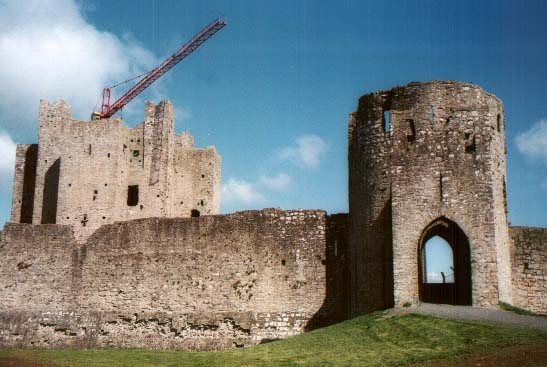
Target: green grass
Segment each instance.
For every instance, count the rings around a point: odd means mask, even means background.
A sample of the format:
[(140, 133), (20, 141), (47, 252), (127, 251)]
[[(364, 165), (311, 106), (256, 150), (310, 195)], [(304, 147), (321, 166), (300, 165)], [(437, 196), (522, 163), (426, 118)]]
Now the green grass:
[(284, 340), (249, 348), (216, 352), (180, 352), (121, 349), (91, 350), (0, 350), (0, 358), (12, 357), (64, 366), (129, 366), (133, 367), (154, 366), (340, 366), (403, 366), (414, 363), (495, 349), (511, 345), (538, 344), (547, 343), (547, 334), (530, 329), (499, 326), (491, 324), (456, 321), (418, 315), (403, 315), (386, 318), (380, 312), (371, 315), (360, 317), (326, 328), (321, 329)]

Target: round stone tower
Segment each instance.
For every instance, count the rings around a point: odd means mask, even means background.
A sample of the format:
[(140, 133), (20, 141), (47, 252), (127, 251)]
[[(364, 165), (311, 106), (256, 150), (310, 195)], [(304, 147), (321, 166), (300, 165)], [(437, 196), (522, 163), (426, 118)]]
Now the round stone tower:
[[(498, 98), (475, 85), (450, 81), (435, 81), (424, 83), (415, 83), (366, 95), (360, 98), (357, 111), (349, 117), (349, 193), (352, 312), (358, 314), (388, 307), (427, 302), (492, 306), (501, 301), (511, 303), (511, 273), (505, 187), (505, 151), (503, 106)], [(430, 284), (425, 267), (425, 243), (436, 235), (450, 244), (453, 258), (453, 279), (445, 284)]]

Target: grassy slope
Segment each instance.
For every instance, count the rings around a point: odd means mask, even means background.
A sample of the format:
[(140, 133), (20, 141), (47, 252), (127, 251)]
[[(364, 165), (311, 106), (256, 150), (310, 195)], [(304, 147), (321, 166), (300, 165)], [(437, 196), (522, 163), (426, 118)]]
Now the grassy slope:
[(489, 349), (521, 344), (543, 344), (547, 347), (547, 334), (535, 330), (505, 327), (492, 325), (448, 320), (418, 315), (403, 315), (385, 319), (380, 312), (367, 316), (361, 317), (285, 340), (249, 348), (219, 352), (170, 352), (118, 349), (77, 351), (73, 350), (0, 350), (0, 358), (9, 356), (51, 363), (61, 366), (261, 366), (360, 366), (402, 366), (418, 362), (449, 357), (462, 354), (479, 352)]

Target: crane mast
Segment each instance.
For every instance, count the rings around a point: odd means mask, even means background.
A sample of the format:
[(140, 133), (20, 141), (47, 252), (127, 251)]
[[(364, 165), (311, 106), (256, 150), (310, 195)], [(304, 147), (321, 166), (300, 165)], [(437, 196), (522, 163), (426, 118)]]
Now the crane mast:
[(108, 118), (113, 115), (153, 83), (177, 64), (192, 53), (212, 36), (227, 24), (219, 18), (217, 18), (198, 33), (189, 41), (185, 44), (176, 52), (168, 58), (161, 64), (148, 73), (136, 84), (116, 101), (110, 105), (111, 86), (104, 88), (103, 92), (101, 110), (92, 113), (92, 119)]

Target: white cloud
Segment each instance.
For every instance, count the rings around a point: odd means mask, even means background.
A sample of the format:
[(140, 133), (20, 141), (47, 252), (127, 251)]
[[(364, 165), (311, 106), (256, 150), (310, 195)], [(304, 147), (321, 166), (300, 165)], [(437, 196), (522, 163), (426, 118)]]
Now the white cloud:
[(180, 106), (174, 106), (175, 112), (175, 117), (177, 122), (181, 122), (186, 121), (192, 118), (193, 116), (191, 109), (189, 108), (184, 107)]
[(519, 151), (526, 156), (532, 159), (547, 162), (547, 119), (542, 119), (534, 124), (527, 130), (519, 134), (516, 138), (516, 143)]
[(49, 100), (64, 99), (70, 104), (75, 118), (87, 120), (104, 86), (130, 77), (148, 70), (158, 62), (153, 54), (130, 37), (119, 38), (108, 32), (99, 31), (84, 19), (74, 0), (42, 0), (12, 1), (0, 0), (0, 86), (0, 118), (6, 131), (18, 139), (34, 140), (37, 117), (37, 109), (40, 98)]
[(13, 173), (15, 166), (15, 151), (16, 145), (8, 134), (0, 131), (0, 195), (8, 201), (3, 204), (7, 206), (4, 208), (0, 208), (0, 225), (4, 217), (9, 217), (9, 203), (11, 196), (11, 191), (13, 187)]
[(278, 191), (287, 191), (290, 187), (292, 183), (292, 178), (288, 175), (284, 173), (280, 173), (274, 176), (262, 175), (259, 179), (259, 183), (263, 186), (271, 190)]
[(295, 146), (284, 147), (276, 153), (276, 158), (281, 161), (290, 161), (302, 167), (310, 169), (316, 169), (319, 167), (321, 158), (328, 149), (328, 145), (321, 137), (314, 135), (305, 135), (297, 138)]
[(6, 172), (6, 170), (13, 170), (15, 161), (15, 155), (16, 145), (13, 141), (11, 137), (7, 134), (3, 132), (0, 132), (0, 158), (1, 156), (0, 165), (0, 172)]
[(264, 196), (256, 190), (256, 185), (243, 180), (238, 180), (231, 177), (227, 182), (222, 185), (221, 192), (221, 199), (223, 204), (234, 205), (251, 205), (263, 203), (265, 200)]

